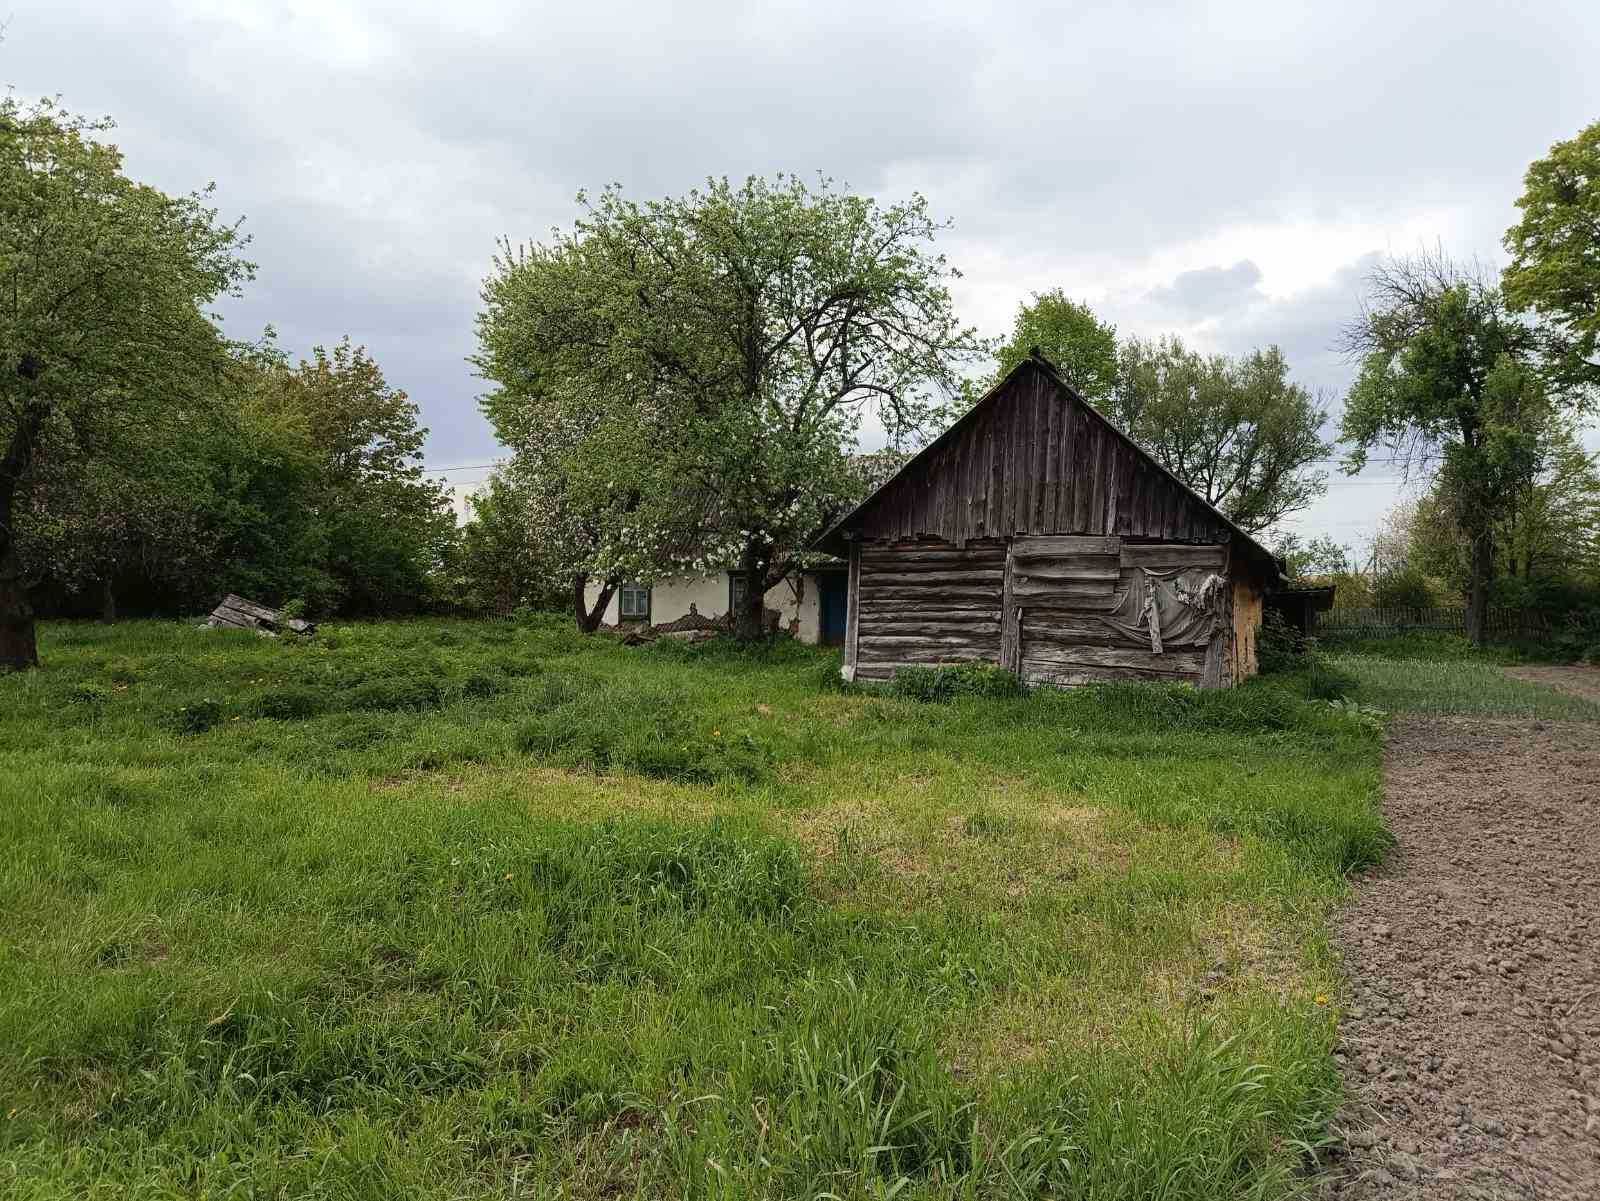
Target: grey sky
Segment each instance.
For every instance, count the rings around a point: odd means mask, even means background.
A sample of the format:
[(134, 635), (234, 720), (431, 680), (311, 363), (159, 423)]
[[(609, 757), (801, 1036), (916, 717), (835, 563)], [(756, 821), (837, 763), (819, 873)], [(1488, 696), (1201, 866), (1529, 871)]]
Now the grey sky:
[[(1496, 264), (1526, 163), (1600, 115), (1600, 11), (1584, 0), (1516, 6), (1471, 2), (1047, 5), (799, 3), (539, 5), (487, 0), (385, 4), (327, 0), (14, 1), (0, 58), (0, 78), (24, 97), (59, 93), (74, 111), (113, 114), (132, 173), (173, 191), (216, 181), (223, 212), (246, 215), (260, 278), (227, 315), (237, 336), (272, 322), (292, 352), (350, 333), (423, 407), (434, 465), (484, 464), (496, 451), (467, 365), (478, 290), (498, 237), (533, 238), (574, 216), (573, 193), (617, 181), (637, 197), (684, 190), (707, 175), (821, 171), (889, 199), (919, 189), (956, 224), (944, 247), (965, 274), (956, 294), (965, 317), (998, 334), (1030, 293), (1060, 285), (1130, 333), (1178, 333), (1197, 346), (1231, 352), (1279, 343), (1302, 381), (1337, 397), (1350, 373), (1330, 345), (1353, 310), (1370, 256), (1434, 243)], [(1337, 486), (1299, 525), (1353, 542), (1396, 496), (1372, 474)]]

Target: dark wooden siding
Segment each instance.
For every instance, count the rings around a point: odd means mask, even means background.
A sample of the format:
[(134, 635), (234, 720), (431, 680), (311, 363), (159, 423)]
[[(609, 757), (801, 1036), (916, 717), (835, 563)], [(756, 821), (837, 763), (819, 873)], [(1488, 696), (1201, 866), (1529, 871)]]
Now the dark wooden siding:
[(853, 524), (864, 540), (894, 542), (934, 537), (958, 545), (974, 539), (1004, 538), (1019, 534), (1094, 534), (1177, 542), (1226, 543), (1233, 533), (1217, 514), (1155, 466), (1090, 407), (1077, 400), (1041, 370), (1015, 372), (1001, 393), (961, 422), (876, 497)]
[(998, 661), (1000, 645), (1000, 614), (1006, 550), (1000, 542), (975, 541), (962, 548), (943, 540), (920, 540), (890, 545), (866, 543), (860, 546), (855, 604), (858, 612), (854, 663), (857, 679), (885, 679), (902, 665)]

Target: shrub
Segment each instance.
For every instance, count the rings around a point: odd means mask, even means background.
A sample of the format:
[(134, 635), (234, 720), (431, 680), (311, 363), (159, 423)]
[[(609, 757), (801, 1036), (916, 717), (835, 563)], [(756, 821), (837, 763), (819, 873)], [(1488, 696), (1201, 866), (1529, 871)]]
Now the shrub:
[(1298, 670), (1303, 665), (1308, 649), (1308, 640), (1276, 610), (1266, 610), (1257, 638), (1257, 658), (1260, 671), (1265, 674)]
[(198, 735), (215, 727), (222, 721), (222, 705), (212, 698), (201, 698), (171, 711), (165, 717), (163, 723), (169, 731), (181, 735)]
[(996, 665), (983, 664), (941, 667), (909, 666), (898, 670), (888, 689), (891, 695), (922, 702), (944, 702), (963, 696), (991, 698), (1015, 697), (1026, 694), (1026, 688), (1019, 676)]
[(1380, 608), (1429, 608), (1437, 603), (1436, 594), (1432, 581), (1419, 570), (1412, 568), (1401, 568), (1381, 575), (1373, 583), (1373, 604)]
[(249, 714), (259, 718), (287, 721), (304, 720), (324, 711), (325, 703), (322, 693), (312, 688), (301, 686), (287, 686), (265, 691), (256, 695), (249, 704)]

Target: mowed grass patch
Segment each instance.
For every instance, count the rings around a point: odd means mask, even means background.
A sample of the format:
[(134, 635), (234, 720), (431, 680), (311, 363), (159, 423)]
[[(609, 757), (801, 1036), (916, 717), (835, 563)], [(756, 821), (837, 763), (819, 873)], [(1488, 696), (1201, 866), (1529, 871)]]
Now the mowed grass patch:
[(793, 645), (626, 648), (549, 623), (333, 625), (305, 644), (157, 623), (46, 628), (43, 671), (0, 683), (0, 996), (0, 1185), (17, 1197), (242, 1195), (331, 1196), (1278, 1196), (1290, 1190), (1335, 1100), (1324, 917), (1350, 869), (1381, 856), (1376, 735), (1369, 725), (1265, 682), (1225, 695), (1125, 688), (1008, 698), (934, 687), (899, 696), (823, 687), (831, 657)]

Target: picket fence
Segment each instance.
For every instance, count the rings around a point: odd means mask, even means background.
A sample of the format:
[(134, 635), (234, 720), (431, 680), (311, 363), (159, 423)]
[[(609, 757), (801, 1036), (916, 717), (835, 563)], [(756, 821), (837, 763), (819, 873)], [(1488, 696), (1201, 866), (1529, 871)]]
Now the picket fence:
[[(1316, 615), (1316, 631), (1317, 635), (1357, 635), (1382, 636), (1411, 631), (1444, 632), (1465, 632), (1465, 609), (1460, 607), (1425, 608), (1417, 607), (1370, 607), (1366, 608), (1336, 608)], [(1529, 637), (1548, 632), (1552, 628), (1549, 615), (1536, 611), (1507, 607), (1491, 607), (1486, 614), (1487, 633), (1492, 637)]]

